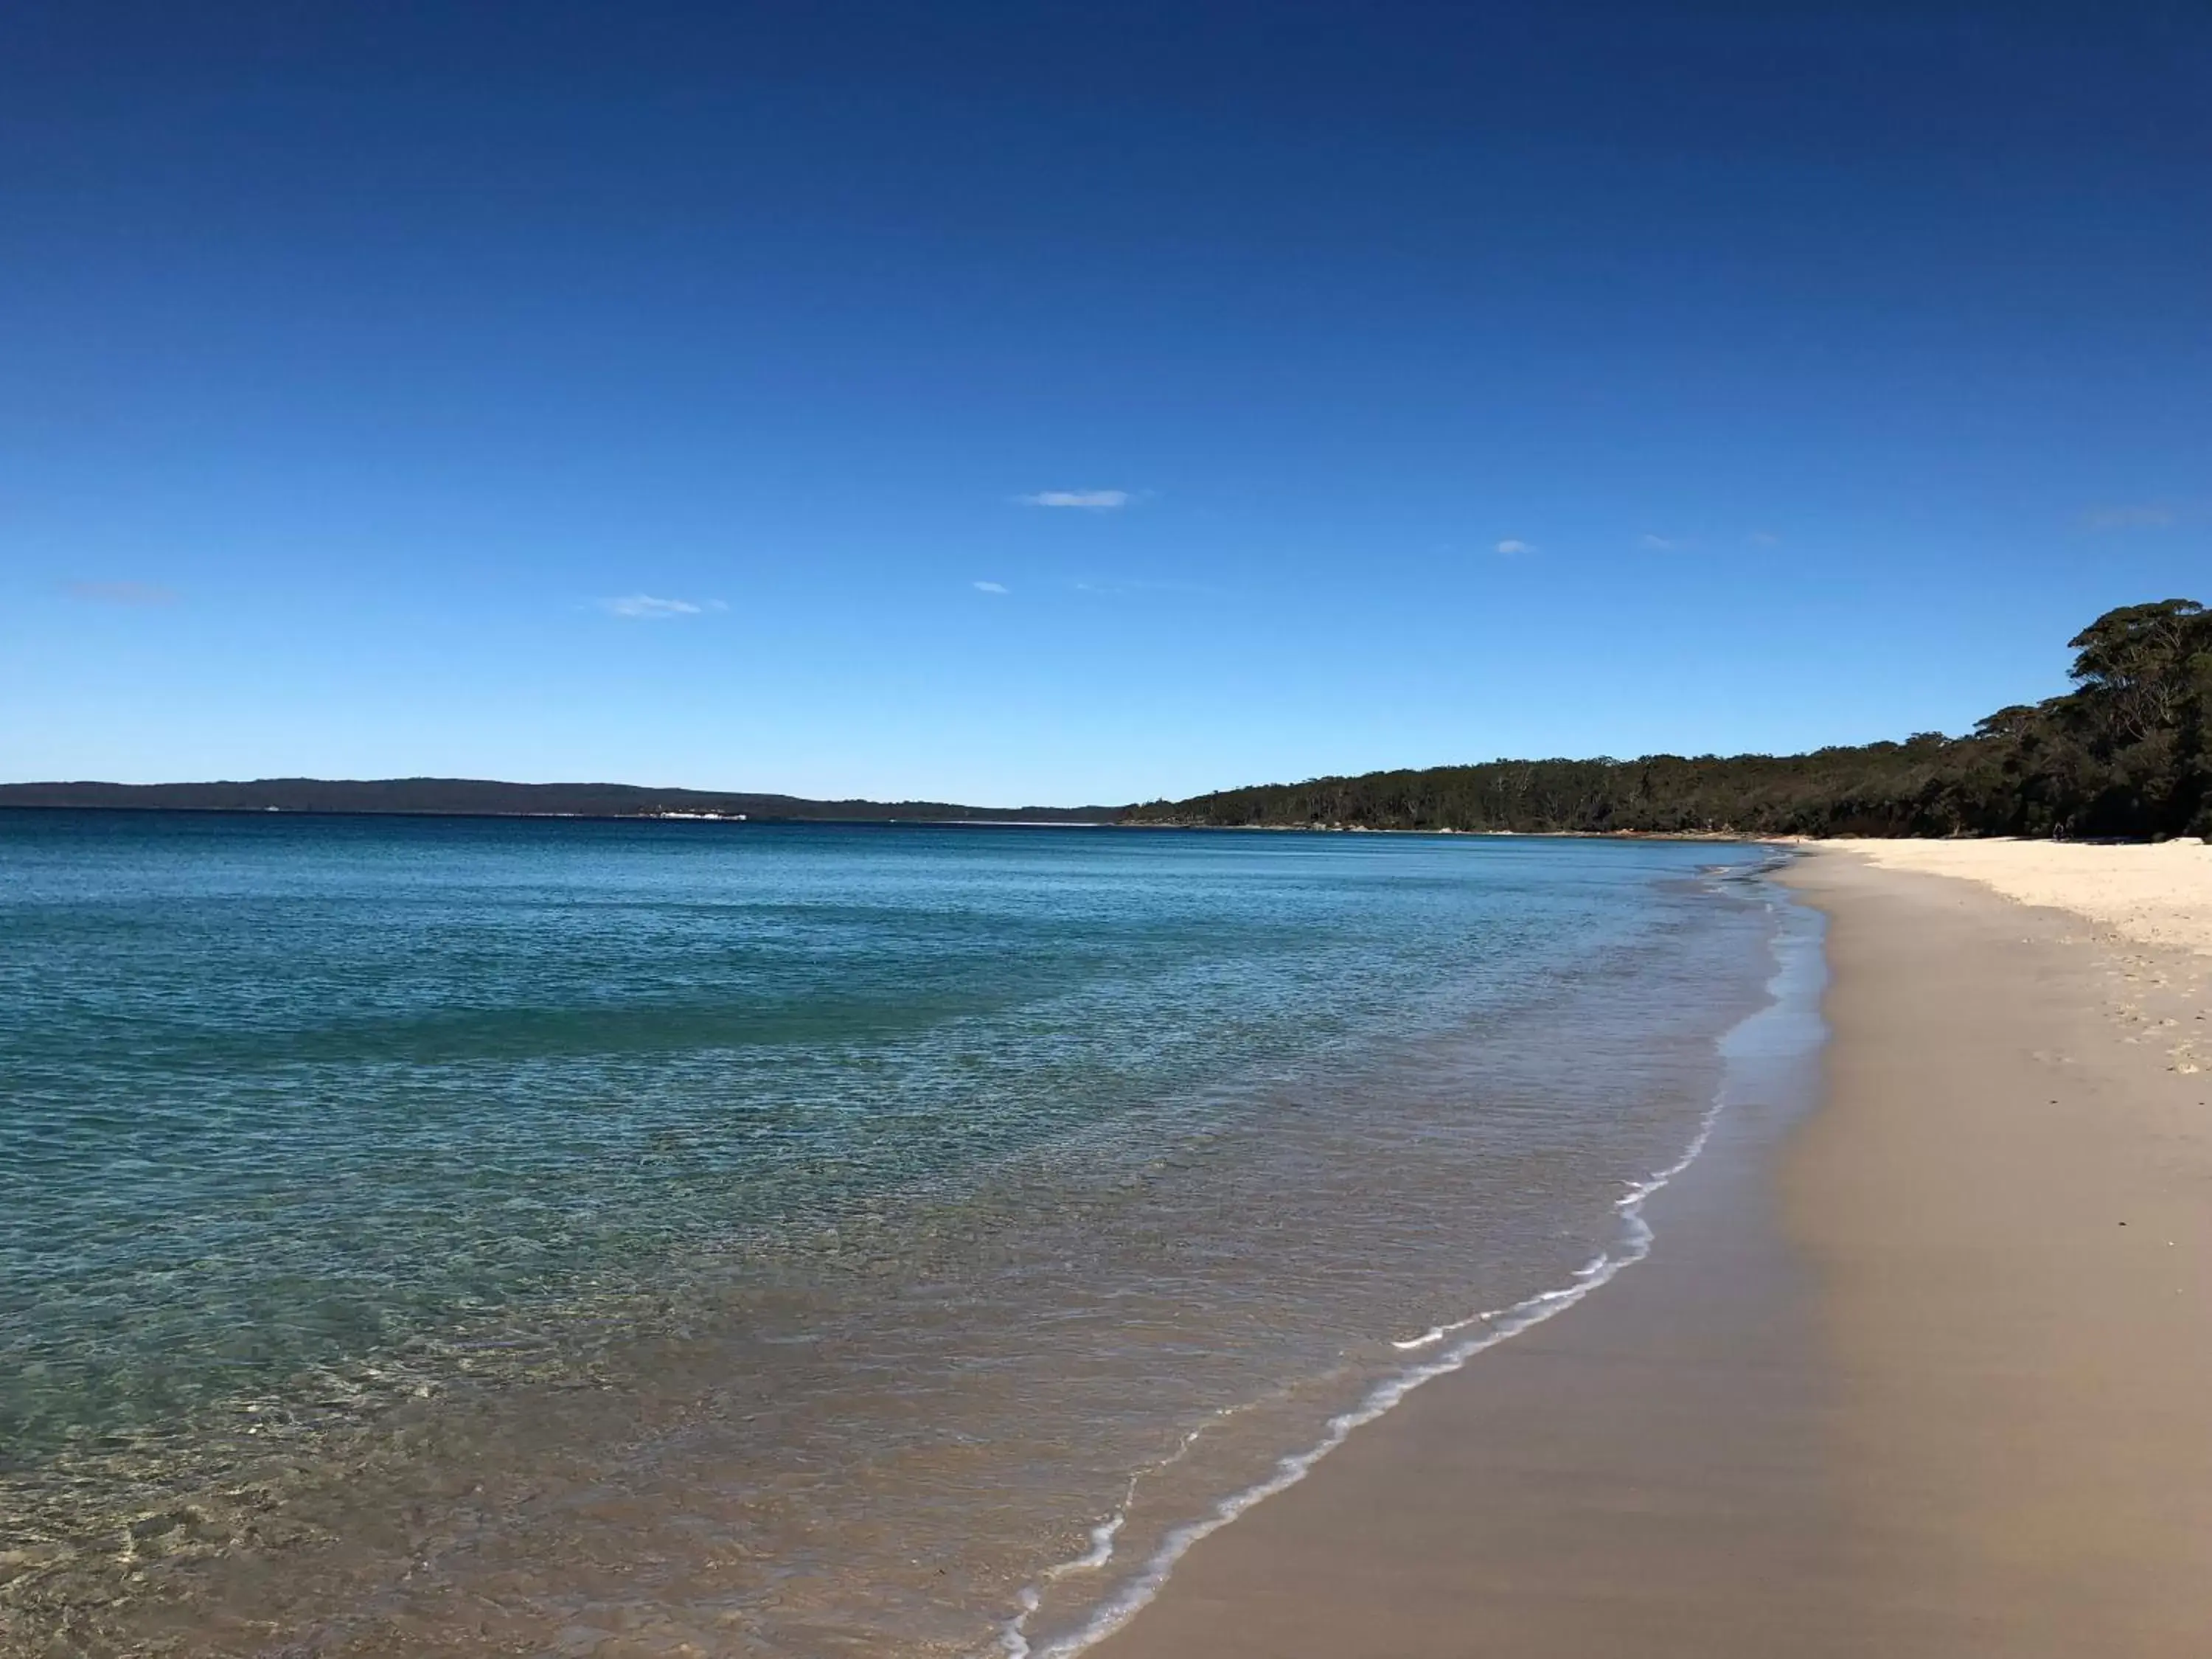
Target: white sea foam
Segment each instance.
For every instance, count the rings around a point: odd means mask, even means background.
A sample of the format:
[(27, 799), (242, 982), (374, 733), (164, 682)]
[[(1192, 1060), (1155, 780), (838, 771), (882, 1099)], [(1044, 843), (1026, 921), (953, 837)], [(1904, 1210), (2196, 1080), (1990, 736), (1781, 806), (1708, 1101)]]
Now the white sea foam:
[[(1018, 1612), (1001, 1631), (1000, 1648), (1012, 1659), (1030, 1659), (1033, 1650), (1026, 1635), (1026, 1622), (1040, 1607), (1044, 1589), (1057, 1580), (1075, 1573), (1097, 1571), (1109, 1563), (1114, 1554), (1114, 1540), (1126, 1523), (1127, 1510), (1144, 1477), (1178, 1463), (1198, 1441), (1204, 1430), (1195, 1429), (1184, 1435), (1175, 1451), (1132, 1476), (1121, 1505), (1090, 1531), (1091, 1548), (1083, 1554), (1048, 1567), (1039, 1583), (1025, 1587), (1018, 1596)], [(1240, 1407), (1231, 1407), (1216, 1413), (1216, 1419), (1233, 1415)]]
[[(1329, 1419), (1323, 1437), (1310, 1449), (1280, 1459), (1270, 1478), (1221, 1500), (1206, 1517), (1170, 1531), (1141, 1571), (1073, 1632), (1035, 1649), (1024, 1633), (1028, 1619), (1041, 1604), (1042, 1584), (1026, 1589), (1020, 1597), (1021, 1613), (1006, 1629), (1001, 1646), (1012, 1659), (1067, 1659), (1121, 1628), (1157, 1595), (1174, 1567), (1193, 1546), (1258, 1504), (1294, 1485), (1356, 1429), (1382, 1416), (1421, 1384), (1459, 1370), (1476, 1355), (1564, 1311), (1648, 1253), (1654, 1234), (1639, 1212), (1643, 1202), (1692, 1162), (1708, 1139), (1719, 1109), (1717, 1103), (1707, 1114), (1684, 1158), (1650, 1181), (1633, 1184), (1618, 1205), (1631, 1227), (1618, 1249), (1601, 1254), (1575, 1272), (1571, 1284), (1540, 1292), (1505, 1310), (1482, 1313), (1395, 1346), (1401, 1350), (1431, 1346), (1474, 1325), (1487, 1328), (1453, 1346), (1437, 1359), (1382, 1381), (1356, 1407)], [(1126, 1520), (1127, 1502), (1109, 1523), (1093, 1530), (1094, 1549), (1085, 1556), (1048, 1571), (1046, 1584), (1075, 1570), (1101, 1568), (1112, 1558), (1111, 1539)], [(1138, 1482), (1133, 1480), (1128, 1498), (1133, 1500)], [(1185, 1439), (1184, 1452), (1197, 1437)]]
[[(1041, 1583), (1023, 1590), (1020, 1612), (1002, 1631), (1001, 1649), (1012, 1659), (1069, 1659), (1121, 1629), (1158, 1595), (1172, 1571), (1194, 1546), (1263, 1501), (1296, 1484), (1358, 1428), (1381, 1418), (1418, 1387), (1461, 1369), (1474, 1357), (1565, 1311), (1650, 1253), (1656, 1235), (1643, 1214), (1644, 1204), (1695, 1163), (1711, 1139), (1728, 1099), (1725, 1080), (1680, 1159), (1649, 1177), (1629, 1183), (1615, 1204), (1625, 1226), (1620, 1242), (1575, 1271), (1571, 1284), (1537, 1293), (1504, 1310), (1482, 1312), (1390, 1345), (1402, 1352), (1430, 1348), (1476, 1326), (1486, 1328), (1448, 1347), (1442, 1355), (1377, 1383), (1358, 1406), (1329, 1419), (1322, 1439), (1305, 1451), (1279, 1459), (1271, 1477), (1220, 1500), (1206, 1516), (1170, 1531), (1135, 1577), (1094, 1609), (1079, 1628), (1036, 1648), (1025, 1632), (1047, 1585), (1075, 1571), (1097, 1571), (1111, 1561), (1113, 1539), (1124, 1524), (1144, 1474), (1133, 1478), (1122, 1506), (1092, 1532), (1093, 1548), (1085, 1555), (1048, 1570)], [(1786, 954), (1768, 987), (1774, 1000), (1723, 1039), (1723, 1053), (1729, 1053), (1747, 1028), (1769, 1017), (1790, 1014), (1784, 994), (1796, 973)], [(1194, 1431), (1160, 1468), (1185, 1456), (1203, 1431)]]

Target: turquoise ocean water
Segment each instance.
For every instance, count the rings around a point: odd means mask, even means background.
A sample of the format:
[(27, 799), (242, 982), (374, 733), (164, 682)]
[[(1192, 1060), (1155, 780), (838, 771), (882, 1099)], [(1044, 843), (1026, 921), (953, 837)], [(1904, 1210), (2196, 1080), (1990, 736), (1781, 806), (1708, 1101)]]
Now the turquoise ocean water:
[(1432, 1351), (1428, 1334), (1559, 1291), (1622, 1248), (1621, 1194), (1682, 1156), (1716, 1097), (1719, 1037), (1761, 1003), (1781, 909), (1747, 847), (1068, 830), (0, 812), (0, 1652), (939, 1654), (1068, 1650), (1174, 1553), (1175, 1541)]

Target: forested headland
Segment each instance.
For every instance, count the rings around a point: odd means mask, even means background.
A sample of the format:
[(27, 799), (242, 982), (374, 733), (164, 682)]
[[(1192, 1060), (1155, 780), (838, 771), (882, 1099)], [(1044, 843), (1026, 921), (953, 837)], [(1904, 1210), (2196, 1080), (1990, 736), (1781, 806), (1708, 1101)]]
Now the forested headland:
[(2123, 837), (2212, 834), (2212, 616), (2197, 601), (2173, 599), (2109, 611), (2070, 641), (2074, 690), (2039, 703), (2000, 708), (1961, 738), (1936, 733), (1798, 755), (1501, 761), (1248, 787), (1131, 808), (1123, 821), (1135, 823), (1472, 831)]

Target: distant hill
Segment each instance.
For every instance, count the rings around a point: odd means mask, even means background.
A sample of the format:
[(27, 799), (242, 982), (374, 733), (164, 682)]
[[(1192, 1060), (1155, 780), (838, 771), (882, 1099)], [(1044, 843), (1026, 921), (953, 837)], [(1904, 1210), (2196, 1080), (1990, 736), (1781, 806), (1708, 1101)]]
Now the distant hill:
[(1113, 823), (1123, 810), (1112, 807), (981, 807), (939, 802), (811, 799), (780, 794), (731, 793), (603, 783), (521, 784), (478, 780), (419, 778), (365, 781), (296, 779), (137, 785), (88, 781), (0, 784), (0, 806), (246, 811), (274, 810), (304, 812), (487, 816), (649, 817), (673, 812), (793, 820)]

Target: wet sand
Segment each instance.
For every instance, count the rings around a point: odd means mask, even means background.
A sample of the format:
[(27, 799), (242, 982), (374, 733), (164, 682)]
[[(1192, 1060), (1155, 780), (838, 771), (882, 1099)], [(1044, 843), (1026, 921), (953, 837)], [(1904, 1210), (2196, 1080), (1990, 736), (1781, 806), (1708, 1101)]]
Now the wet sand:
[(1881, 868), (1834, 848), (1806, 858), (1789, 880), (1830, 917), (1824, 1100), (1808, 1118), (1777, 1095), (1733, 1109), (1705, 1157), (1647, 1208), (1658, 1237), (1652, 1255), (1579, 1307), (1423, 1389), (1290, 1489), (1195, 1547), (1157, 1601), (1093, 1651), (1116, 1659), (1396, 1659), (1410, 1655), (1905, 1656), (2199, 1655), (2212, 1622), (2212, 1077), (2191, 1069), (2191, 1037), (2208, 1030), (2204, 958), (2113, 941), (2072, 915), (2025, 906), (1954, 878)]

